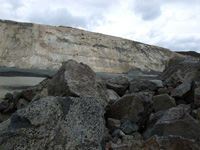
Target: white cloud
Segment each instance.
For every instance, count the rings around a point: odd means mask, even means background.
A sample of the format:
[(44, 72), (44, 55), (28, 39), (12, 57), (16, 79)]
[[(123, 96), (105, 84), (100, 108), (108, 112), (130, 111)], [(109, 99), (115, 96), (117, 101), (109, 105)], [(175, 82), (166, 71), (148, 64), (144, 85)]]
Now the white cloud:
[(91, 31), (122, 37), (150, 44), (161, 46), (175, 50), (191, 50), (200, 51), (200, 29), (199, 31), (200, 23), (200, 0), (108, 0), (76, 0), (76, 2), (71, 0), (59, 0), (55, 1), (49, 0), (0, 0), (0, 19), (3, 19), (21, 21), (53, 25), (60, 26), (58, 25), (71, 26), (81, 28)]

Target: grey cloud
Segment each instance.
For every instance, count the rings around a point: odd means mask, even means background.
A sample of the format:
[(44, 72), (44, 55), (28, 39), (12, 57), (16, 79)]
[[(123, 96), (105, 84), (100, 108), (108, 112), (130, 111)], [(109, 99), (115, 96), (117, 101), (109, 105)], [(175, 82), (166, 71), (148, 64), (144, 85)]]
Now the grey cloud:
[(133, 8), (133, 9), (136, 13), (137, 14), (141, 15), (142, 19), (147, 21), (156, 19), (157, 18), (161, 15), (161, 1), (157, 0), (150, 0), (152, 1), (146, 0), (138, 0), (140, 1), (135, 1), (133, 5), (134, 5)]
[(62, 8), (63, 9), (56, 9), (54, 10), (48, 9), (40, 11), (35, 10), (30, 14), (28, 19), (32, 22), (36, 23), (52, 25), (58, 26), (62, 25), (63, 26), (83, 27), (84, 29), (87, 25), (86, 19), (84, 17), (74, 16), (66, 9)]
[(169, 40), (167, 40), (163, 39), (156, 43), (156, 45), (157, 45), (168, 48), (171, 50), (176, 51), (193, 51), (200, 52), (200, 44), (199, 46), (200, 41), (200, 37), (190, 36), (186, 37), (182, 37), (184, 38), (178, 37), (174, 37)]

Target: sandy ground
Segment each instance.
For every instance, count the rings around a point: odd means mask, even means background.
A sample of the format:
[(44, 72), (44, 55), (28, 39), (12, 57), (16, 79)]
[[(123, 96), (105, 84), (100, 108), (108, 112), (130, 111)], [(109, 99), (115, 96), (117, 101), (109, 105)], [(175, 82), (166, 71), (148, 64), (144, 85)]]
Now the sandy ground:
[(20, 91), (27, 88), (28, 87), (33, 86), (39, 83), (46, 78), (38, 77), (0, 77), (0, 98), (3, 98), (5, 94), (9, 92), (12, 93), (15, 91)]

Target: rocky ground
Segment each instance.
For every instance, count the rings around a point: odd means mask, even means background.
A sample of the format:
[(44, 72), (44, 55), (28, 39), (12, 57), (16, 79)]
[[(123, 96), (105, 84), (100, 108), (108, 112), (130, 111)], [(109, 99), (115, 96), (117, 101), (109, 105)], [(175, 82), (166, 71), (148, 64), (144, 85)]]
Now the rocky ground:
[(35, 86), (25, 89), (20, 92), (8, 93), (0, 101), (1, 122), (0, 125), (0, 149), (12, 150), (14, 149), (18, 150), (27, 149), (33, 150), (38, 149), (58, 150), (63, 149), (71, 150), (75, 149), (80, 150), (162, 150), (200, 150), (200, 60), (189, 57), (185, 58), (175, 57), (169, 61), (165, 70), (160, 75), (146, 75), (142, 74), (134, 76), (122, 75), (113, 75), (101, 74), (97, 75), (91, 68), (84, 64), (72, 60), (65, 62), (59, 70), (52, 76), (50, 76)]

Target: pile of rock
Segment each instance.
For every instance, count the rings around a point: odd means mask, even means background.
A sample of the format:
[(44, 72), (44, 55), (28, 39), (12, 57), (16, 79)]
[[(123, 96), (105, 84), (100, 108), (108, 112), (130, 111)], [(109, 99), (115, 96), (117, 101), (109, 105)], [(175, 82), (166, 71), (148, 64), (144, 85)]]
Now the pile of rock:
[(173, 58), (164, 71), (157, 79), (129, 79), (124, 76), (119, 76), (109, 80), (103, 81), (86, 65), (71, 60), (64, 63), (58, 72), (50, 79), (46, 79), (36, 86), (23, 91), (21, 93), (7, 94), (3, 100), (1, 100), (0, 109), (2, 114), (12, 113), (11, 117), (0, 124), (0, 149), (78, 149), (82, 150), (87, 149), (100, 149), (113, 150), (142, 149), (146, 150), (155, 149), (185, 150), (190, 149), (196, 150), (200, 149), (200, 89), (200, 64), (199, 60), (188, 58)]

